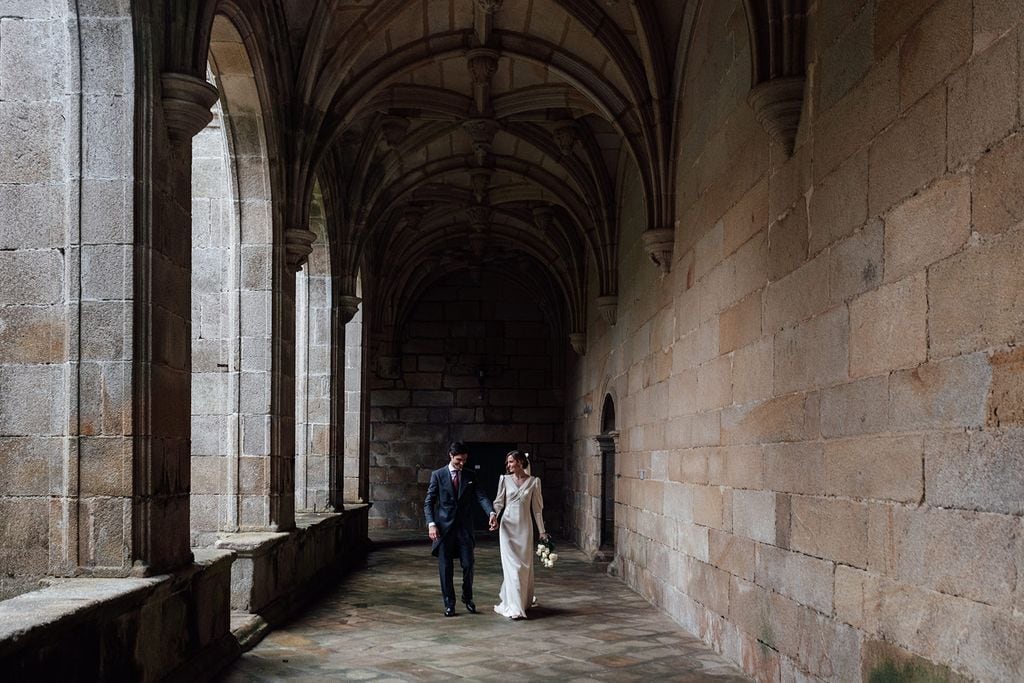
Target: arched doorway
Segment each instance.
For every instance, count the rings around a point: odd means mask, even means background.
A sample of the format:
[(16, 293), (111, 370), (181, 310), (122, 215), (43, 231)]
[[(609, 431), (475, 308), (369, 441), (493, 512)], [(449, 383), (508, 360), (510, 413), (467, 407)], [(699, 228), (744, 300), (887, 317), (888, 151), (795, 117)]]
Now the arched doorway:
[(616, 443), (618, 435), (615, 423), (615, 405), (611, 394), (607, 394), (603, 403), (601, 415), (601, 432), (597, 437), (601, 459), (600, 476), (599, 556), (606, 561), (611, 559), (615, 553), (615, 495), (616, 467)]

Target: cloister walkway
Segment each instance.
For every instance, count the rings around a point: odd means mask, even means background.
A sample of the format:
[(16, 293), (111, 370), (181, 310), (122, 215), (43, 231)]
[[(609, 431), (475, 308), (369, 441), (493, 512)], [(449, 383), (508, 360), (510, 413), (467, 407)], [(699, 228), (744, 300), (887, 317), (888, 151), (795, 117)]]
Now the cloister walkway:
[(452, 679), (510, 681), (548, 679), (564, 681), (747, 681), (741, 672), (613, 577), (600, 572), (577, 551), (559, 546), (559, 562), (554, 569), (538, 567), (537, 590), (539, 605), (525, 621), (509, 621), (491, 611), (502, 579), (496, 539), (482, 539), (477, 548), (476, 598), (479, 614), (467, 614), (460, 603), (457, 617), (443, 618), (435, 565), (424, 536), (377, 535), (365, 569), (353, 572), (311, 606), (302, 617), (272, 632), (221, 676), (225, 682), (290, 680), (443, 681)]

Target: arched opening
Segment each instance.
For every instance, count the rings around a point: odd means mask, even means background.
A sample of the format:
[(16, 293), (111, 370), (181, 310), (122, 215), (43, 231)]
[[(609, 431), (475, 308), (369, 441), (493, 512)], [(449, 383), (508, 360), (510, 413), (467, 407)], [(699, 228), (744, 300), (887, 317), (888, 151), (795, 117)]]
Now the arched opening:
[(192, 181), (191, 470), (190, 533), (192, 546), (210, 546), (220, 532), (267, 528), (269, 516), (271, 369), (272, 237), (268, 154), (256, 81), (242, 37), (229, 19), (219, 15), (214, 19), (208, 61), (208, 79), (215, 83), (220, 93), (211, 123), (193, 139)]
[(616, 469), (616, 442), (618, 434), (616, 430), (614, 399), (607, 393), (603, 403), (601, 415), (601, 434), (597, 437), (601, 459), (600, 494), (599, 551), (615, 554), (615, 491)]

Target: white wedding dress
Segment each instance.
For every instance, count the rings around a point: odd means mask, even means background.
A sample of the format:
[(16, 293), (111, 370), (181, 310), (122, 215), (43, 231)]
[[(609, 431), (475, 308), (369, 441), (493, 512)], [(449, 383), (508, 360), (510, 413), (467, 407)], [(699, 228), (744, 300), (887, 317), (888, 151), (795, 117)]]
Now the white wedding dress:
[(541, 535), (545, 533), (542, 514), (543, 504), (540, 478), (530, 476), (521, 486), (517, 486), (513, 475), (502, 475), (499, 480), (498, 490), (494, 502), (495, 512), (500, 515), (499, 536), (503, 580), (499, 595), (500, 603), (494, 607), (495, 612), (513, 619), (526, 618), (526, 610), (534, 600), (534, 561), (535, 557), (534, 534), (534, 520)]

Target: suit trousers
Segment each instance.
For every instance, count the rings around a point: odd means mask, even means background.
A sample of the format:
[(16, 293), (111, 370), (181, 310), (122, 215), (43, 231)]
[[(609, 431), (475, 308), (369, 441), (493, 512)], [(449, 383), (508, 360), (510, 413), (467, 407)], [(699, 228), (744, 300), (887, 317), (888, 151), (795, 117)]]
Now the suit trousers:
[(439, 574), (443, 601), (446, 608), (455, 606), (455, 596), (453, 572), (455, 558), (458, 557), (462, 570), (462, 602), (473, 600), (474, 544), (471, 531), (458, 528), (451, 529), (438, 546), (438, 552)]

